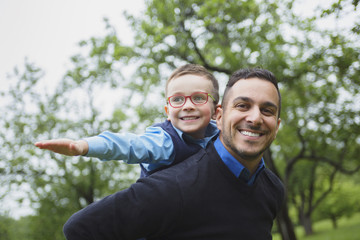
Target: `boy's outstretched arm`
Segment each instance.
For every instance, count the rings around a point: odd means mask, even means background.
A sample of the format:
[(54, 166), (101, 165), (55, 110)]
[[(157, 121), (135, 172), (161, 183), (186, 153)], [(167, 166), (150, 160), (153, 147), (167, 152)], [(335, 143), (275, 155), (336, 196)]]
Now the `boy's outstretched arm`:
[(35, 146), (41, 149), (46, 149), (54, 152), (57, 153), (69, 156), (73, 156), (84, 155), (88, 152), (89, 147), (87, 142), (83, 140), (77, 140), (77, 141), (69, 139), (51, 139), (53, 140), (48, 140), (40, 141), (35, 143)]

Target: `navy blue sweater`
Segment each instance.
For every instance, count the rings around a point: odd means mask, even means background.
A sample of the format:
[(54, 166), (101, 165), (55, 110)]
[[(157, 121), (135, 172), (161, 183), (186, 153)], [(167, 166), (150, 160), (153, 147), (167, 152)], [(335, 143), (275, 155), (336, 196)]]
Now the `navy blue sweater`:
[(200, 239), (213, 240), (233, 240), (238, 239), (253, 240), (263, 240), (272, 239), (271, 232), (273, 221), (282, 204), (284, 197), (284, 191), (282, 183), (270, 170), (266, 169), (259, 174), (254, 185), (250, 186), (235, 177), (220, 158), (212, 143), (207, 149), (203, 149), (193, 156), (182, 162), (170, 168), (155, 173), (145, 178), (140, 179), (128, 189), (109, 196), (85, 208), (72, 216), (65, 225), (64, 230), (67, 239), (103, 239), (136, 239), (144, 237), (149, 240), (153, 239), (182, 240)]

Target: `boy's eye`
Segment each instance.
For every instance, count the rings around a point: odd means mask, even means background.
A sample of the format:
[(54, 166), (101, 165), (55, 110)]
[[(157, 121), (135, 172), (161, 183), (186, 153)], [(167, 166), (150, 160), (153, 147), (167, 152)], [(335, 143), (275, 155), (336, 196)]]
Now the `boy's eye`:
[(193, 97), (192, 95), (192, 100), (197, 101), (201, 101), (199, 102), (204, 101), (206, 100), (206, 95), (194, 95)]
[(181, 96), (175, 96), (171, 98), (171, 102), (182, 102), (183, 101), (183, 97)]

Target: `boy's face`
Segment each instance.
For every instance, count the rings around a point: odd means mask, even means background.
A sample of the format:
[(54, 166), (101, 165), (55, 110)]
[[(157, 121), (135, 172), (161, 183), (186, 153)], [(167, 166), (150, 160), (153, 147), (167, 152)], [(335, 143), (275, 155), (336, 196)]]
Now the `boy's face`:
[[(172, 107), (169, 103), (165, 106), (165, 110), (167, 115), (174, 127), (186, 133), (194, 138), (203, 138), (205, 134), (206, 128), (215, 113), (215, 107), (212, 99), (208, 96), (208, 102), (204, 104), (200, 105), (196, 105), (191, 102), (189, 98), (184, 99), (186, 100), (185, 104), (181, 107), (177, 108)], [(167, 91), (168, 97), (176, 95), (180, 95), (189, 96), (196, 92), (205, 92), (211, 94), (213, 87), (212, 82), (204, 77), (199, 76), (195, 75), (184, 75), (177, 78), (173, 79), (169, 82)]]

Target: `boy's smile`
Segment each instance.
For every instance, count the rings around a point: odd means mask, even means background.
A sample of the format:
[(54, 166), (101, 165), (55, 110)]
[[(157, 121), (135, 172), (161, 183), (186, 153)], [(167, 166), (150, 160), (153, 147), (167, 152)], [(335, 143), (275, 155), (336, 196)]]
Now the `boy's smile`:
[(193, 116), (187, 116), (183, 117), (180, 117), (181, 120), (186, 121), (193, 121), (199, 119), (199, 117)]
[[(174, 108), (168, 104), (165, 106), (165, 110), (170, 120), (174, 127), (195, 138), (203, 138), (205, 134), (206, 128), (208, 125), (215, 112), (215, 107), (212, 99), (209, 96), (208, 102), (204, 104), (199, 104), (195, 105), (189, 98), (186, 98), (183, 106), (178, 108)], [(177, 78), (173, 79), (169, 82), (167, 91), (169, 96), (178, 95), (190, 96), (192, 94), (196, 92), (202, 92), (211, 93), (213, 88), (212, 82), (204, 77), (193, 75), (184, 75)]]

